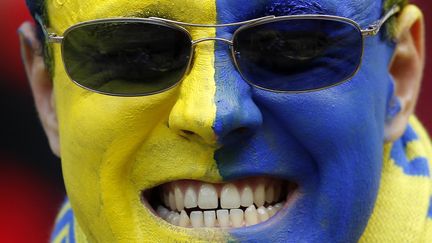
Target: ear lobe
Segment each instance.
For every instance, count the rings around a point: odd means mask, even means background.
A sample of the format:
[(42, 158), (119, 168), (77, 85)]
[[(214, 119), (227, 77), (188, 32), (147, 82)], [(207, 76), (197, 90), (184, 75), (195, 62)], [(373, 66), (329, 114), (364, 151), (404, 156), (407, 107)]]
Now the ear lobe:
[(60, 156), (58, 126), (57, 117), (55, 107), (55, 98), (53, 94), (53, 84), (48, 71), (45, 65), (43, 54), (42, 46), (39, 40), (38, 40), (35, 27), (30, 22), (24, 22), (21, 26), (18, 31), (20, 39), (21, 49), (21, 53), (26, 72), (31, 88), (41, 123), (48, 138), (51, 149), (55, 155)]
[(410, 117), (414, 112), (420, 90), (425, 60), (424, 20), (423, 15), (420, 9), (413, 5), (408, 5), (403, 9), (398, 18), (396, 28), (396, 36), (397, 44), (389, 70), (393, 78), (395, 87), (394, 95), (400, 106), (400, 111), (391, 119), (386, 121), (385, 130), (385, 140), (389, 142), (398, 139), (404, 133)]

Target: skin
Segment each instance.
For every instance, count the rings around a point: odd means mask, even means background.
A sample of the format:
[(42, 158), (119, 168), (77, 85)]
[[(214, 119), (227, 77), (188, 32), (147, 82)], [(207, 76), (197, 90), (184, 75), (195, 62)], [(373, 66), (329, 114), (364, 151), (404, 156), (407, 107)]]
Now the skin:
[[(223, 181), (217, 170), (213, 155), (216, 149), (216, 136), (212, 129), (212, 124), (215, 118), (216, 108), (214, 103), (215, 83), (210, 74), (214, 73), (213, 43), (207, 43), (197, 49), (201, 54), (196, 60), (195, 65), (202, 68), (194, 69), (182, 85), (162, 94), (136, 98), (122, 98), (98, 95), (79, 88), (68, 79), (60, 61), (55, 62), (55, 82), (54, 86), (60, 129), (61, 154), (65, 182), (72, 207), (77, 209), (75, 213), (79, 223), (86, 235), (101, 242), (112, 242), (116, 241), (135, 242), (143, 238), (167, 240), (182, 240), (199, 239), (201, 235), (212, 239), (222, 239), (225, 235), (212, 231), (198, 232), (174, 227), (154, 216), (140, 201), (140, 191), (174, 180), (185, 178), (215, 182)], [(132, 4), (123, 0), (87, 2), (76, 1), (60, 6), (53, 2), (49, 2), (48, 9), (53, 28), (60, 33), (73, 24), (82, 21), (105, 17), (130, 15), (143, 9), (156, 8), (153, 1), (136, 1)], [(193, 8), (184, 6), (185, 16), (193, 16), (186, 21), (197, 22), (215, 22), (215, 2), (208, 1), (200, 7), (205, 14), (193, 14)], [(214, 36), (214, 29), (205, 29), (192, 32), (194, 39), (203, 36)], [(163, 5), (157, 8), (168, 12), (171, 18), (179, 19), (166, 0)], [(198, 135), (189, 140), (183, 137), (182, 129), (195, 131)], [(86, 14), (72, 15), (68, 18), (60, 18), (74, 9), (82, 9)], [(113, 6), (121, 6), (127, 3), (131, 8), (116, 8), (119, 12), (112, 12)], [(61, 60), (59, 46), (55, 47), (55, 60)], [(189, 1), (189, 5), (196, 7), (197, 1)], [(83, 180), (75, 180), (78, 174)], [(59, 97), (69, 97), (64, 100)], [(100, 222), (105, 222), (102, 228)], [(108, 135), (107, 130), (113, 131)], [(73, 161), (80, 161), (79, 165)]]
[[(265, 240), (289, 242), (355, 242), (362, 236), (373, 210), (379, 187), (384, 142), (394, 140), (400, 137), (413, 110), (419, 89), (424, 56), (423, 29), (421, 12), (414, 8), (402, 11), (398, 46), (378, 36), (366, 39), (362, 67), (353, 79), (343, 84), (324, 90), (301, 94), (279, 94), (252, 88), (240, 76), (230, 59), (227, 45), (221, 42), (205, 42), (197, 46), (193, 68), (180, 85), (166, 92), (152, 96), (124, 98), (100, 95), (80, 88), (70, 81), (63, 68), (59, 45), (54, 45), (54, 82), (50, 82), (41, 57), (35, 56), (32, 51), (37, 47), (33, 29), (24, 25), (22, 33), (23, 45), (23, 55), (34, 92), (37, 107), (54, 152), (61, 156), (66, 187), (71, 204), (79, 224), (77, 231), (86, 236), (89, 242), (179, 241), (261, 241)], [(223, 182), (256, 175), (276, 177), (296, 182), (299, 186), (289, 207), (265, 223), (250, 227), (223, 231), (214, 229), (187, 229), (173, 226), (154, 216), (140, 201), (139, 192), (173, 180), (190, 179), (212, 182)], [(351, 18), (364, 26), (381, 18), (380, 2), (371, 0), (347, 2), (342, 0), (292, 1), (165, 0), (157, 1), (98, 0), (86, 1), (71, 0), (61, 4), (57, 1), (48, 1), (47, 9), (52, 30), (61, 34), (70, 26), (79, 22), (101, 18), (125, 16), (155, 16), (196, 23), (224, 23), (241, 21), (270, 14), (285, 15), (294, 13), (315, 13), (336, 15)], [(193, 38), (214, 37), (230, 38), (233, 29), (194, 28), (190, 30)], [(398, 100), (400, 107), (395, 113), (390, 100)], [(296, 8), (287, 8), (287, 2)], [(408, 66), (402, 63), (414, 63)]]

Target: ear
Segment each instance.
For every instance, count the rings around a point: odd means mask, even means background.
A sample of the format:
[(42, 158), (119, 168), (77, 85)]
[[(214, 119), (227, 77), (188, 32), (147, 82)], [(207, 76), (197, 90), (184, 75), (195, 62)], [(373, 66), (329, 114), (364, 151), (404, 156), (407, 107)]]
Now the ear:
[(401, 137), (405, 130), (410, 117), (414, 112), (421, 85), (425, 60), (425, 35), (423, 14), (419, 8), (413, 5), (407, 5), (402, 11), (397, 19), (396, 30), (396, 36), (397, 44), (389, 70), (394, 80), (395, 90), (394, 95), (400, 105), (400, 111), (391, 119), (386, 122), (385, 129), (385, 137), (386, 141), (393, 141)]
[(45, 65), (42, 46), (37, 37), (36, 29), (30, 22), (24, 22), (21, 26), (18, 31), (20, 39), (22, 60), (24, 64), (26, 73), (29, 81), (34, 98), (35, 104), (44, 130), (48, 138), (51, 149), (55, 155), (60, 156), (59, 142), (58, 125), (53, 92), (53, 84), (48, 71)]

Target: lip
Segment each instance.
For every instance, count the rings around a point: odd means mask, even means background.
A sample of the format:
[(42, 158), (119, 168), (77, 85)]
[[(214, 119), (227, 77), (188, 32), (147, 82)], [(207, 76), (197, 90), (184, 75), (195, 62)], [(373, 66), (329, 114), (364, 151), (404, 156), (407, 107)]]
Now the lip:
[[(299, 185), (295, 182), (268, 177), (261, 177), (250, 177), (237, 180), (212, 184), (203, 181), (183, 179), (169, 182), (144, 190), (140, 193), (142, 205), (148, 209), (153, 214), (157, 220), (175, 227), (185, 228), (190, 230), (211, 229), (240, 230), (251, 227), (259, 227), (275, 221), (281, 218), (280, 215), (284, 215), (298, 197)], [(225, 188), (229, 185), (243, 185), (248, 183), (256, 186), (258, 182), (264, 181), (281, 182), (282, 191), (280, 197), (270, 202), (266, 200), (264, 205), (260, 205), (255, 202), (255, 197), (252, 206), (247, 207), (242, 205), (237, 209), (235, 207), (222, 207), (221, 188)], [(202, 208), (198, 205), (193, 208), (184, 208), (180, 210), (168, 205), (164, 204), (164, 200), (162, 194), (167, 194), (167, 189), (173, 185), (186, 185), (213, 185), (216, 189), (218, 196), (218, 207), (214, 208)], [(231, 219), (231, 213), (235, 210), (244, 210), (242, 215), (243, 225), (235, 225), (230, 221), (229, 226), (220, 226), (218, 222), (219, 218), (215, 219), (215, 212), (222, 211), (228, 211)], [(212, 211), (213, 217), (217, 224), (206, 225), (208, 224), (197, 226), (192, 223), (192, 213), (195, 213), (200, 210), (205, 215)], [(168, 222), (166, 215), (161, 216), (161, 206), (172, 213), (183, 214), (187, 215), (191, 220), (188, 225), (179, 225), (178, 221), (174, 222)], [(258, 213), (258, 221), (252, 224), (248, 224), (247, 215), (254, 215), (249, 212), (256, 209)], [(268, 215), (268, 217), (261, 217), (263, 213)], [(270, 187), (265, 186), (266, 190)], [(185, 187), (183, 186), (183, 192)]]

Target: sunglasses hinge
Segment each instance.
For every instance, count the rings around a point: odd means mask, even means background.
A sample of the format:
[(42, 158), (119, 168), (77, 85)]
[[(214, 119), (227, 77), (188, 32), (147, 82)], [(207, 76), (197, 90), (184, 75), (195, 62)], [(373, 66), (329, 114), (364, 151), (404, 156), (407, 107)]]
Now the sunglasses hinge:
[(59, 36), (55, 35), (57, 34), (52, 33), (48, 35), (48, 42), (51, 43), (61, 43), (63, 41), (63, 37)]
[(377, 35), (380, 30), (380, 26), (381, 27), (379, 23), (375, 23), (369, 26), (365, 29), (361, 31), (363, 36), (373, 36)]

